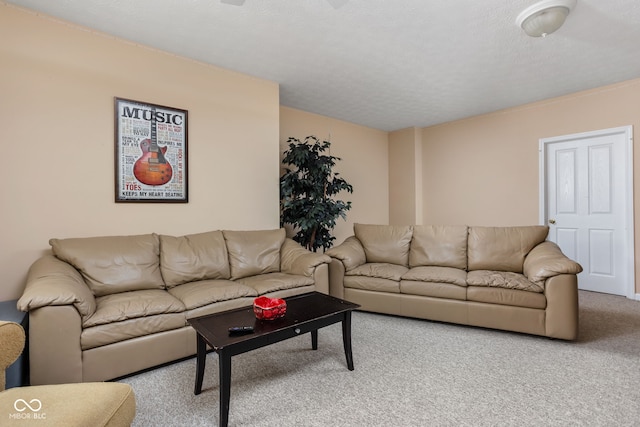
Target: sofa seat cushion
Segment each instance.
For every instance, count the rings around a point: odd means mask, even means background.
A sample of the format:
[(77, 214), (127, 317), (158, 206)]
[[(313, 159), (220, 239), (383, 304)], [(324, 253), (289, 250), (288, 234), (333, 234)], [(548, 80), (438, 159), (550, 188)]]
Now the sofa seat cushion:
[(407, 267), (400, 265), (384, 263), (367, 263), (345, 272), (345, 276), (359, 276), (372, 277), (392, 280), (398, 282), (399, 282), (402, 276), (410, 270)]
[(131, 319), (167, 313), (179, 313), (184, 312), (186, 308), (183, 303), (166, 291), (162, 290), (144, 290), (119, 293), (96, 298), (96, 310), (94, 314), (83, 321), (83, 328), (89, 328), (94, 326), (113, 323)]
[(483, 303), (496, 304), (523, 307), (535, 309), (546, 309), (546, 298), (544, 294), (514, 289), (487, 287), (467, 286), (467, 300)]
[(400, 279), (409, 270), (406, 266), (384, 263), (367, 263), (346, 272), (343, 280), (345, 288), (350, 288), (375, 291), (394, 293), (400, 293)]
[(128, 291), (148, 289), (164, 289), (165, 285), (160, 271), (159, 244), (159, 237), (153, 233), (145, 235), (91, 237), (87, 238), (52, 239), (49, 242), (56, 257), (74, 266), (82, 275), (85, 281), (96, 297)]
[(225, 240), (221, 231), (212, 231), (203, 233), (187, 235), (179, 237), (160, 235), (160, 260), (161, 272), (165, 283), (168, 288), (181, 284), (196, 281), (210, 279), (230, 279), (230, 270)]
[(354, 226), (354, 235), (362, 244), (366, 257), (367, 263), (388, 263), (408, 266), (409, 262), (409, 250), (412, 237), (412, 226), (377, 225), (356, 223)]
[(392, 293), (400, 293), (400, 282), (396, 280), (392, 280), (383, 278), (362, 276), (344, 276), (344, 287), (347, 288), (358, 289), (372, 291)]
[(104, 324), (83, 329), (81, 333), (80, 340), (82, 350), (85, 350), (134, 338), (184, 327), (187, 325), (186, 320), (185, 313), (171, 313), (145, 316), (112, 323)]
[(218, 313), (229, 310), (240, 308), (247, 308), (252, 306), (255, 297), (248, 297), (246, 298), (238, 298), (205, 305), (185, 312), (186, 319)]
[(532, 292), (541, 293), (545, 290), (540, 286), (530, 281), (522, 274), (511, 272), (480, 270), (476, 271), (470, 271), (467, 275), (467, 284), (472, 286), (493, 287), (522, 290)]
[(448, 283), (405, 280), (401, 280), (400, 285), (400, 293), (405, 294), (449, 299), (462, 300), (466, 300), (466, 285), (464, 286)]
[(440, 283), (446, 283), (464, 287), (467, 287), (467, 271), (456, 268), (432, 266), (415, 267), (406, 272), (401, 278), (403, 280), (429, 282)]
[(424, 266), (434, 266), (451, 267), (465, 270), (467, 267), (467, 249), (468, 227), (464, 225), (460, 226), (437, 226), (417, 225), (413, 227), (413, 237), (410, 244), (409, 263), (409, 267)]
[(238, 283), (254, 289), (257, 294), (260, 295), (281, 290), (291, 289), (313, 285), (315, 284), (313, 277), (277, 272), (242, 278), (235, 281)]
[(182, 302), (188, 311), (189, 310), (213, 303), (244, 297), (252, 297), (258, 295), (256, 291), (252, 288), (243, 284), (228, 280), (204, 280), (202, 281), (187, 283), (169, 289), (168, 292)]

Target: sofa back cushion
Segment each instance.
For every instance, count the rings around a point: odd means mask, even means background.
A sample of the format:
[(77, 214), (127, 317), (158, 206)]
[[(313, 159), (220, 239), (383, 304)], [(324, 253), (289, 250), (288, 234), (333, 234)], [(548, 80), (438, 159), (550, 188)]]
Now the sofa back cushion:
[(226, 243), (229, 259), (231, 279), (236, 279), (255, 275), (280, 271), (280, 251), (286, 236), (286, 230), (282, 229), (270, 230), (242, 231), (223, 231), (224, 238)]
[(224, 236), (221, 231), (212, 231), (203, 233), (187, 235), (178, 237), (164, 235), (160, 235), (160, 264), (162, 276), (167, 287), (171, 287), (188, 282), (212, 279), (230, 279), (230, 268)]
[(365, 252), (367, 263), (387, 263), (408, 266), (409, 262), (409, 251), (413, 227), (409, 226), (383, 225), (361, 224), (354, 224), (354, 233), (357, 239), (361, 242)]
[(456, 268), (465, 270), (467, 267), (467, 248), (468, 228), (466, 225), (458, 226), (451, 226), (433, 225), (429, 226), (421, 225), (413, 226), (413, 236), (410, 247), (409, 260), (409, 265), (411, 268), (419, 266), (435, 266)]
[(161, 275), (159, 263), (159, 237), (153, 233), (144, 235), (91, 237), (87, 238), (50, 239), (49, 243), (55, 256), (75, 267), (81, 274), (95, 296), (102, 296), (127, 291), (149, 289), (164, 289), (164, 283)]
[(483, 270), (506, 271), (523, 273), (524, 258), (535, 246), (545, 241), (549, 228), (545, 226), (523, 226), (519, 227), (470, 227), (468, 241), (468, 270)]

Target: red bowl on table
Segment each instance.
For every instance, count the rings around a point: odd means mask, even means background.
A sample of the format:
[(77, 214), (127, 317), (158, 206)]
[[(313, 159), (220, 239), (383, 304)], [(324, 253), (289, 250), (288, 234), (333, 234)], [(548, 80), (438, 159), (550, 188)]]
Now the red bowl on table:
[(283, 299), (266, 297), (262, 296), (254, 299), (253, 308), (256, 318), (260, 320), (274, 320), (283, 317), (286, 312), (286, 303)]

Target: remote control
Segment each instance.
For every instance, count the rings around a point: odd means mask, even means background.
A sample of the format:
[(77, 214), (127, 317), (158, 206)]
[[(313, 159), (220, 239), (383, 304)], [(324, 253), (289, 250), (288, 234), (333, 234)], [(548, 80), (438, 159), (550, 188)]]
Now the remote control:
[(229, 334), (232, 335), (249, 334), (254, 332), (254, 328), (251, 326), (236, 326), (238, 327), (233, 327), (229, 328)]

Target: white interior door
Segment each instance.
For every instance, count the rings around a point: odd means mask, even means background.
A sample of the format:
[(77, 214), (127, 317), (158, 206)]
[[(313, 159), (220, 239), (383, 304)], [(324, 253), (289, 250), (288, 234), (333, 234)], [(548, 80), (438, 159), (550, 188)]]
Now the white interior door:
[(633, 248), (632, 165), (632, 128), (626, 127), (545, 139), (541, 140), (541, 194), (542, 198), (541, 221), (550, 227), (549, 240), (556, 242), (567, 256), (581, 264), (584, 270), (578, 277), (579, 289), (635, 297)]

